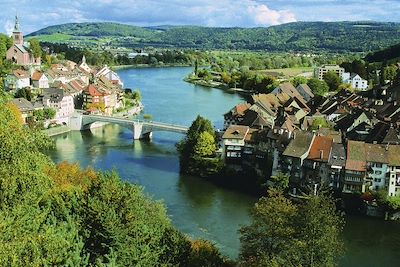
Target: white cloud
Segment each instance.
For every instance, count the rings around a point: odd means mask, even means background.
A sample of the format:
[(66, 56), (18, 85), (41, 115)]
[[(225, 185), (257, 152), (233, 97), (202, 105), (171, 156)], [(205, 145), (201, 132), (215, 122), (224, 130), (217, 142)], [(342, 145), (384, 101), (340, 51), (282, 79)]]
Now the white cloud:
[(10, 21), (11, 20), (6, 20), (4, 26), (5, 33), (9, 36), (12, 34), (14, 27), (14, 22)]
[(21, 0), (17, 1), (5, 0), (0, 0), (0, 24), (4, 26), (5, 32), (10, 30), (10, 20), (13, 24), (14, 14), (18, 11), (22, 30), (27, 33), (52, 25), (73, 22), (104, 21), (111, 21), (142, 26), (159, 25), (196, 25), (220, 27), (249, 27), (274, 25), (299, 20), (304, 21), (345, 20), (354, 19), (388, 21), (400, 21), (400, 0), (371, 0), (372, 5), (365, 5), (365, 1), (357, 0), (340, 1), (336, 0), (195, 0), (79, 0), (64, 1), (60, 0), (47, 1), (45, 6), (42, 0)]
[(295, 15), (291, 12), (287, 10), (272, 10), (267, 6), (263, 4), (258, 4), (254, 2), (250, 5), (249, 5), (247, 9), (249, 14), (250, 15), (254, 17), (254, 21), (256, 24), (263, 25), (274, 25), (291, 22), (295, 22), (296, 20)]

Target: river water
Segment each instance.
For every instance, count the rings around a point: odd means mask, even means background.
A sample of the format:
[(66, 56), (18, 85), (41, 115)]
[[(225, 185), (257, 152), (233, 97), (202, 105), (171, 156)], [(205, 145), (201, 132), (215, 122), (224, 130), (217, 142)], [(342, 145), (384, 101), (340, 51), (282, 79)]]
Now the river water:
[[(92, 166), (97, 169), (106, 170), (116, 170), (123, 179), (143, 186), (145, 192), (153, 198), (164, 202), (171, 220), (177, 228), (194, 238), (204, 238), (215, 242), (224, 254), (232, 258), (236, 258), (240, 247), (238, 231), (241, 225), (249, 224), (249, 210), (258, 199), (241, 193), (220, 188), (199, 178), (179, 175), (179, 164), (175, 144), (183, 135), (164, 132), (154, 132), (152, 141), (132, 141), (132, 134), (130, 130), (114, 125), (107, 125), (88, 132), (72, 132), (54, 137), (56, 149), (48, 154), (57, 162), (62, 161), (79, 162), (81, 166)], [(192, 68), (146, 68), (142, 69), (127, 69), (118, 71), (126, 87), (140, 90), (145, 108), (144, 113), (152, 115), (153, 120), (189, 126), (198, 114), (211, 120), (217, 128), (223, 125), (223, 114), (236, 104), (244, 100), (239, 96), (216, 89), (200, 87), (183, 82), (182, 78), (190, 72)], [(341, 262), (340, 266), (400, 266), (400, 224), (356, 217), (348, 217), (344, 233), (347, 251), (346, 256)]]

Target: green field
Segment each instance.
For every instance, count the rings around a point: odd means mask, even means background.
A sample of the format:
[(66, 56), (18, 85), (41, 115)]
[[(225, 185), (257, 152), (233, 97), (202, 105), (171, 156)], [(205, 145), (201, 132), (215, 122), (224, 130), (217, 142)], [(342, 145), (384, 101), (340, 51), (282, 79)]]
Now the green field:
[(312, 67), (297, 67), (295, 68), (291, 68), (275, 69), (261, 70), (256, 72), (261, 73), (266, 75), (277, 76), (275, 77), (291, 78), (299, 75), (305, 73), (309, 73), (314, 71), (314, 68)]

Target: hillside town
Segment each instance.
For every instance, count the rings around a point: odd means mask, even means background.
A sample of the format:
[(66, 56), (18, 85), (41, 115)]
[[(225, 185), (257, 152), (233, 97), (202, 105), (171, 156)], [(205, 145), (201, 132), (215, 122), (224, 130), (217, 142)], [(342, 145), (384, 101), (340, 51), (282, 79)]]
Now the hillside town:
[[(19, 67), (13, 69), (4, 79), (4, 86), (5, 90), (16, 96), (12, 101), (18, 108), (22, 114), (24, 124), (44, 119), (45, 125), (68, 125), (70, 116), (77, 110), (90, 113), (96, 113), (110, 115), (118, 111), (123, 111), (136, 106), (140, 112), (140, 102), (126, 100), (125, 96), (133, 92), (123, 90), (123, 84), (118, 74), (106, 66), (88, 66), (84, 55), (81, 62), (77, 63), (69, 60), (60, 60), (56, 63), (49, 66), (43, 65), (40, 57), (34, 56), (28, 42), (24, 42), (23, 35), (20, 29), (18, 17), (16, 17), (12, 37), (14, 45), (7, 50), (6, 58)], [(40, 116), (43, 112), (48, 116)]]
[(382, 192), (389, 197), (400, 196), (400, 131), (399, 127), (400, 113), (399, 99), (400, 85), (399, 81), (394, 81), (392, 85), (378, 86), (368, 90), (367, 82), (361, 79), (358, 74), (345, 73), (342, 67), (331, 65), (315, 68), (315, 77), (321, 80), (325, 72), (334, 71), (342, 78), (343, 83), (350, 83), (356, 91), (342, 90), (326, 97), (314, 95), (307, 84), (301, 84), (295, 87), (289, 82), (282, 83), (270, 93), (252, 95), (248, 102), (236, 105), (224, 115), (224, 125), (225, 131), (222, 137), (222, 154), (227, 164), (239, 169), (246, 165), (260, 169), (265, 162), (272, 162), (266, 176), (286, 175), (290, 176), (290, 191), (293, 196), (311, 192), (325, 185), (345, 194), (362, 194), (368, 192)]

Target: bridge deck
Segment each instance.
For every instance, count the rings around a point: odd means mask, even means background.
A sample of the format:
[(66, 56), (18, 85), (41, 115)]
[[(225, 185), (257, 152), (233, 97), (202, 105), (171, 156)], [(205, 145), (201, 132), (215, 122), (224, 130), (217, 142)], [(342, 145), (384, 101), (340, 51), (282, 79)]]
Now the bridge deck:
[(159, 130), (170, 131), (174, 132), (185, 133), (188, 131), (188, 127), (180, 125), (160, 122), (148, 121), (139, 120), (135, 119), (135, 120), (125, 118), (121, 118), (109, 116), (97, 115), (81, 115), (84, 119), (92, 121), (105, 122), (115, 123), (119, 124), (130, 125), (134, 126), (135, 125), (140, 125), (145, 126), (152, 129), (153, 130)]

